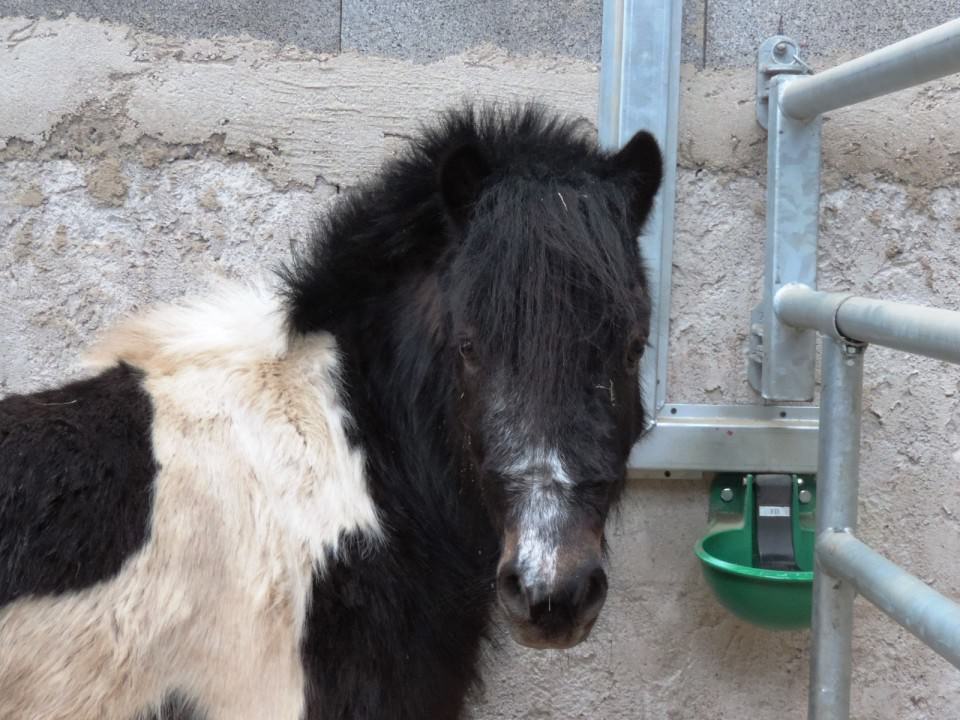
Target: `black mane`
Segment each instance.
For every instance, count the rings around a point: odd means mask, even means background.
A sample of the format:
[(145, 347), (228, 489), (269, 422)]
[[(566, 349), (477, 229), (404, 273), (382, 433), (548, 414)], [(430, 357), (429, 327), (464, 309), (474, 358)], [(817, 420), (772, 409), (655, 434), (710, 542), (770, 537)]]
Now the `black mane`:
[[(486, 184), (492, 185), (505, 176), (526, 178), (554, 183), (557, 191), (573, 190), (575, 201), (587, 206), (589, 217), (636, 212), (644, 217), (650, 208), (632, 208), (623, 180), (604, 188), (600, 197), (590, 196), (583, 181), (609, 175), (609, 155), (598, 150), (587, 122), (561, 117), (536, 104), (506, 107), (464, 107), (443, 113), (435, 125), (424, 127), (397, 158), (387, 161), (378, 175), (347, 194), (327, 216), (317, 222), (306, 248), (283, 270), (292, 329), (300, 332), (335, 329), (345, 313), (384, 292), (403, 273), (428, 267), (444, 251), (448, 230), (437, 174), (444, 159), (464, 147), (478, 147), (492, 171)], [(592, 280), (598, 280), (616, 293), (624, 284), (608, 275), (625, 266), (614, 258), (596, 258)], [(555, 203), (551, 213), (544, 211), (538, 219), (555, 218), (562, 201), (551, 196), (543, 203)], [(638, 182), (658, 185), (659, 179), (638, 174)], [(557, 246), (559, 253), (571, 256), (564, 248)], [(562, 244), (563, 233), (552, 236)]]

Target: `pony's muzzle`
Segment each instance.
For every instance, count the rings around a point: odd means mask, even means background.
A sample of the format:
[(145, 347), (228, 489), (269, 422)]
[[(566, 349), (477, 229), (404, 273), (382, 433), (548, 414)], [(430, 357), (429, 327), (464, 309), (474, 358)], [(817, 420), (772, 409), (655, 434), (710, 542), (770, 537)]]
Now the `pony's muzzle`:
[(599, 557), (591, 554), (568, 572), (548, 583), (536, 578), (527, 579), (519, 572), (515, 561), (502, 563), (498, 576), (498, 593), (501, 604), (510, 622), (511, 635), (518, 643), (535, 648), (567, 648), (582, 642), (589, 634), (604, 604), (608, 586), (607, 578)]

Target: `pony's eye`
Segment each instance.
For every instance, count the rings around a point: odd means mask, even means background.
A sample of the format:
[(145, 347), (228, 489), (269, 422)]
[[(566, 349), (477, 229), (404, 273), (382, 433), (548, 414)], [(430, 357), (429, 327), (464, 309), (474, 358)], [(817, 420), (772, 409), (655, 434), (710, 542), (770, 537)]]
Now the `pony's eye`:
[(643, 344), (640, 340), (636, 339), (630, 343), (627, 351), (626, 360), (627, 366), (632, 369), (637, 366), (643, 353)]
[(475, 361), (475, 351), (473, 343), (471, 340), (462, 340), (459, 345), (459, 353), (464, 360), (471, 363)]

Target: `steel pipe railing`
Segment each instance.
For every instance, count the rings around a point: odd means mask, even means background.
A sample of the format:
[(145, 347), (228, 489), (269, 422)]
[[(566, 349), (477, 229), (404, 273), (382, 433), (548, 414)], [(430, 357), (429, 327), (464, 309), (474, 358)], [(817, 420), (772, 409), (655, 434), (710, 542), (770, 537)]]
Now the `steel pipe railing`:
[(760, 124), (768, 129), (768, 224), (764, 298), (751, 317), (751, 359), (748, 378), (766, 400), (805, 399), (813, 388), (813, 330), (823, 333), (821, 410), (819, 423), (816, 564), (813, 595), (809, 720), (849, 720), (850, 705), (851, 655), (854, 595), (858, 592), (952, 663), (960, 667), (960, 607), (869, 548), (852, 535), (856, 527), (864, 350), (870, 343), (960, 364), (960, 312), (816, 291), (817, 210), (819, 202), (819, 132), (822, 113), (960, 72), (960, 22), (960, 18), (815, 75), (796, 53), (797, 43), (781, 34), (767, 39), (757, 51), (757, 111)]
[(851, 585), (856, 591), (954, 665), (960, 668), (960, 605), (942, 595), (876, 552), (847, 532), (827, 532), (817, 538), (817, 558), (820, 567), (831, 576)]
[[(818, 472), (817, 527), (818, 537), (837, 529), (855, 530), (857, 518), (864, 348), (825, 337), (822, 352), (822, 383)], [(824, 574), (819, 566), (814, 577), (812, 627), (812, 642), (817, 651), (811, 654), (811, 674), (809, 692), (809, 714), (817, 720), (846, 720), (849, 716), (854, 589), (852, 585)]]
[(960, 71), (960, 19), (956, 19), (813, 76), (798, 78), (784, 89), (780, 105), (786, 114), (795, 119), (808, 119), (834, 109), (850, 105), (916, 85)]
[(825, 293), (797, 284), (788, 284), (779, 290), (774, 299), (774, 310), (782, 322), (798, 328), (815, 329), (829, 336), (853, 342), (870, 343), (960, 364), (960, 312), (896, 302), (863, 298), (841, 293)]

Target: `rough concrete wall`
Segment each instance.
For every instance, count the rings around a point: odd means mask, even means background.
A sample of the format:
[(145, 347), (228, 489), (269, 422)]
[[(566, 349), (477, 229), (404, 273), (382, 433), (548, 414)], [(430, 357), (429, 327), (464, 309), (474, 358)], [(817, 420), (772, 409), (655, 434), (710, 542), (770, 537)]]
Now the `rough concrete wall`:
[[(362, 1), (279, 3), (275, 14), (254, 12), (255, 4), (218, 3), (193, 16), (196, 4), (168, 0), (128, 3), (0, 0), (0, 394), (46, 386), (75, 372), (77, 352), (102, 328), (133, 307), (194, 290), (209, 273), (245, 277), (271, 268), (303, 234), (309, 219), (396, 149), (419, 120), (461, 97), (540, 98), (587, 118), (596, 117), (599, 2), (498, 3), (499, 15), (441, 0), (421, 4)], [(691, 547), (706, 525), (705, 482), (670, 480), (632, 482), (612, 535), (611, 593), (592, 640), (566, 653), (535, 653), (504, 642), (487, 652), (486, 689), (473, 703), (474, 718), (754, 718), (788, 720), (805, 718), (807, 633), (773, 634), (747, 627), (718, 607), (703, 584)], [(942, 21), (952, 12), (948, 3), (846, 2), (749, 3), (699, 0), (686, 5), (669, 398), (689, 402), (755, 402), (744, 373), (747, 319), (761, 285), (764, 223), (764, 136), (753, 121), (753, 47), (779, 26), (802, 42), (817, 68)], [(951, 79), (832, 114), (826, 124), (820, 268), (822, 286), (958, 309), (960, 174), (960, 80)], [(960, 598), (960, 488), (955, 481), (960, 443), (960, 387), (957, 372), (944, 364), (871, 348), (867, 360), (861, 524), (865, 539), (948, 595)], [(857, 603), (853, 716), (864, 720), (916, 720), (960, 717), (960, 675), (864, 603)], [(313, 23), (296, 14), (305, 7), (315, 12)]]

